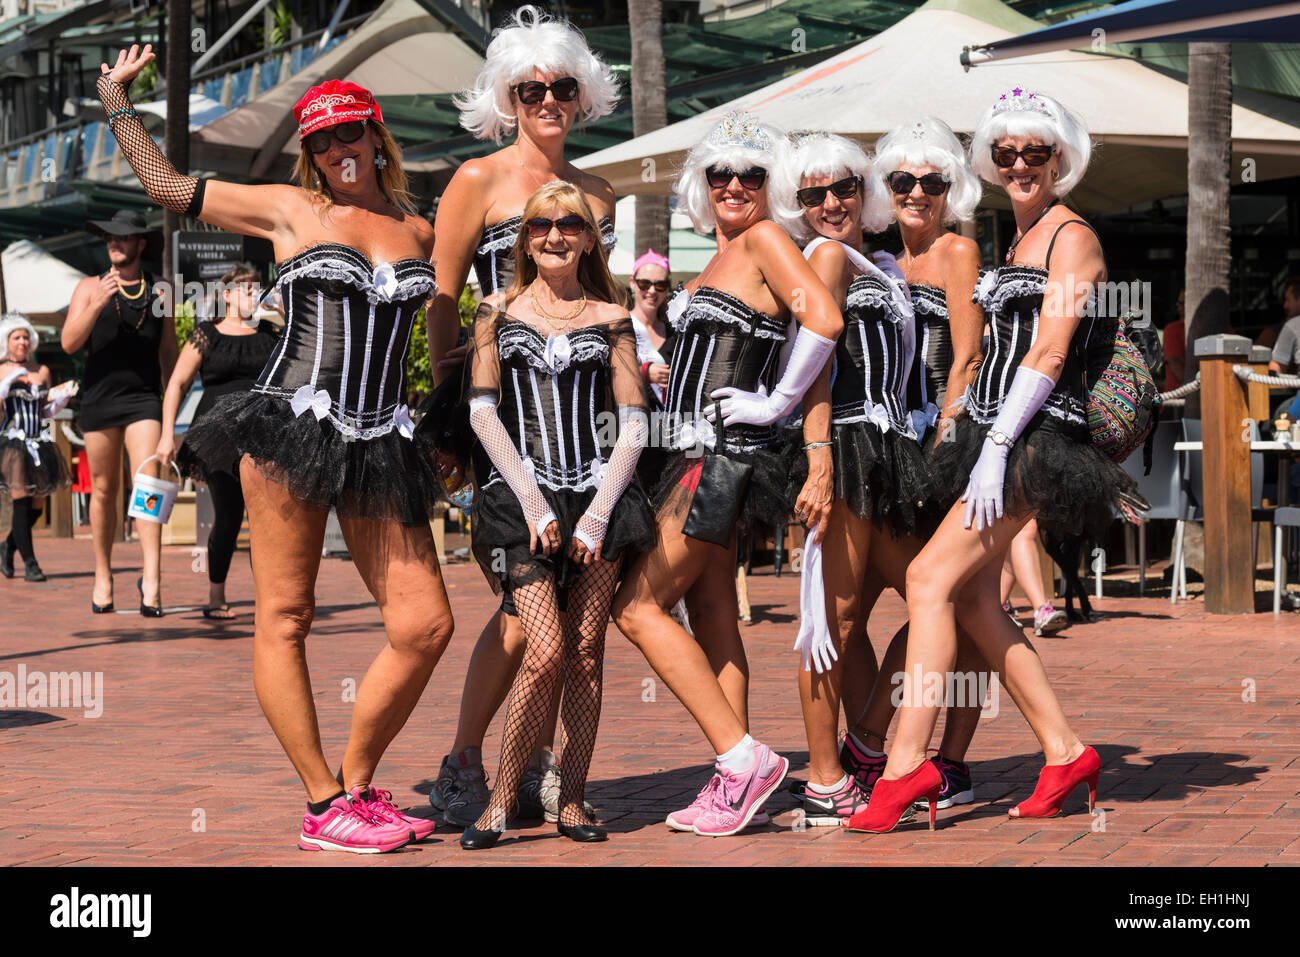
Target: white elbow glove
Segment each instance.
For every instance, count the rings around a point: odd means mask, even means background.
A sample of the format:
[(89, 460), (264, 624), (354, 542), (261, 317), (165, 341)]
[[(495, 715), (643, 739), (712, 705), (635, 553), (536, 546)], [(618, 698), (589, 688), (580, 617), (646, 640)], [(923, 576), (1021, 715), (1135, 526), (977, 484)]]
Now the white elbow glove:
[(18, 366), (0, 380), (0, 402), (3, 402), (8, 396), (16, 380), (28, 374), (27, 369), (22, 366)]
[[(712, 398), (720, 400), (724, 425), (746, 424), (761, 426), (769, 425), (783, 418), (792, 411), (824, 367), (835, 347), (835, 340), (822, 337), (803, 327), (799, 328), (785, 373), (769, 396), (725, 386), (710, 393)], [(704, 413), (709, 422), (714, 420), (714, 410), (711, 405)]]
[(51, 418), (67, 406), (70, 401), (78, 392), (78, 384), (74, 381), (70, 381), (50, 390), (46, 404), (41, 411), (44, 418)]
[(999, 414), (985, 439), (980, 455), (973, 469), (962, 499), (966, 502), (965, 527), (970, 528), (973, 520), (978, 531), (991, 527), (995, 520), (1003, 516), (1003, 494), (1006, 464), (1010, 449), (1056, 385), (1053, 378), (1021, 365), (1017, 370), (1011, 386), (1003, 400)]

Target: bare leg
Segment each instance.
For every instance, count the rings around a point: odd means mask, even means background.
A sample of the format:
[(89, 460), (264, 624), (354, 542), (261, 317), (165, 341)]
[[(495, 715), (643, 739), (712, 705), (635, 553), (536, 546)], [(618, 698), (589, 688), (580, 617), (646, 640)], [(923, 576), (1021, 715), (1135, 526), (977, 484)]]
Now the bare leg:
[(899, 711), (899, 731), (883, 777), (888, 780), (902, 778), (923, 763), (938, 714), (938, 707), (925, 702), (918, 689), (909, 688), (912, 675), (946, 674), (955, 668), (958, 616), (991, 667), (1004, 675), (1009, 692), (1035, 731), (1047, 755), (1047, 764), (1066, 763), (1082, 752), (1082, 745), (1070, 730), (1039, 661), (1025, 637), (1002, 612), (998, 598), (1002, 554), (1028, 517), (1006, 517), (982, 532), (964, 528), (964, 504), (959, 502), (949, 511), (935, 535), (908, 568), (907, 581), (910, 630), (906, 657), (903, 704)]
[(305, 786), (309, 803), (323, 801), (338, 793), (339, 785), (324, 759), (304, 647), (314, 617), (314, 587), (320, 561), (328, 511), (307, 507), (292, 497), (284, 487), (262, 475), (246, 456), (241, 463), (241, 477), (250, 524), (250, 548), (255, 590), (254, 685), (263, 712)]
[(870, 613), (887, 585), (880, 573), (868, 561), (861, 580), (858, 615), (861, 620), (861, 629), (847, 640), (841, 659), (843, 667), (843, 707), (846, 725), (863, 744), (874, 750), (883, 750), (883, 737), (887, 730), (887, 724), (877, 729), (868, 727), (867, 711), (872, 692), (883, 664), (878, 666), (874, 649), (869, 639), (868, 628)]
[[(832, 663), (829, 670), (820, 674), (803, 670), (802, 661), (798, 664), (798, 685), (809, 750), (809, 779), (812, 784), (829, 788), (839, 782), (845, 774), (839, 759), (838, 728), (842, 682), (846, 674), (848, 649), (865, 642), (866, 615), (863, 611), (860, 585), (868, 564), (868, 550), (874, 543), (871, 523), (854, 515), (842, 499), (836, 499), (823, 534), (822, 549), (827, 619), (831, 626), (839, 660)], [(867, 655), (858, 655), (858, 662), (875, 670), (874, 654), (867, 645)]]
[(95, 566), (95, 578), (91, 601), (98, 605), (107, 605), (113, 601), (113, 586), (111, 560), (114, 535), (121, 517), (117, 511), (117, 498), (121, 484), (123, 438), (124, 428), (116, 427), (111, 429), (84, 432), (84, 441), (91, 475), (90, 518)]
[(498, 611), (484, 627), (473, 650), (460, 702), (460, 713), (452, 753), (458, 753), (468, 747), (481, 747), (493, 718), (505, 700), (524, 654), (524, 635), (517, 616)]
[[(741, 741), (748, 731), (745, 723), (731, 706), (700, 643), (685, 632), (667, 613), (711, 564), (726, 569), (726, 589), (734, 606), (734, 581), (730, 578), (735, 559), (732, 550), (688, 538), (680, 532), (687, 511), (683, 495), (674, 508), (671, 503), (659, 509), (657, 546), (636, 558), (615, 597), (612, 612), (617, 626), (642, 652), (651, 666), (698, 723), (716, 754), (724, 754)], [(726, 600), (726, 595), (720, 593), (711, 599), (721, 606)]]
[[(160, 559), (162, 526), (154, 522), (136, 521), (135, 530), (142, 548), (142, 577), (143, 603), (151, 606), (160, 604)], [(161, 433), (161, 424), (155, 420), (141, 420), (126, 425), (124, 433), (124, 441), (132, 474), (141, 468), (141, 463), (156, 451)], [(154, 462), (144, 467), (143, 474), (158, 477), (158, 463)]]
[(425, 522), (407, 527), (396, 522), (340, 518), (340, 525), (353, 560), (382, 614), (388, 642), (370, 666), (357, 691), (350, 736), (343, 763), (344, 783), (349, 788), (369, 785), (383, 753), (410, 716), (453, 633), (453, 619), (441, 577), (431, 530)]
[(733, 570), (736, 566), (734, 548), (727, 567), (720, 562), (707, 564), (685, 595), (689, 619), (696, 640), (704, 651), (729, 705), (744, 727), (748, 730), (748, 694), (749, 668), (738, 626), (738, 601)]
[(1036, 611), (1048, 602), (1041, 574), (1037, 545), (1038, 531), (1036, 520), (1031, 519), (1013, 540), (1009, 553), (1009, 558), (1014, 570), (1015, 577), (1031, 602), (1032, 608)]

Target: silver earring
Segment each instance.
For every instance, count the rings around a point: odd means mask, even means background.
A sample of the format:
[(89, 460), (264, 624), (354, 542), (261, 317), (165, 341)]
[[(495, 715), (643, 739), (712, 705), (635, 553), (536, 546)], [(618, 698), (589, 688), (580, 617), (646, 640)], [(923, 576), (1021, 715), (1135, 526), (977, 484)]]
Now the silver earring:
[(387, 166), (387, 161), (381, 152), (376, 152), (374, 163), (377, 168), (382, 169)]

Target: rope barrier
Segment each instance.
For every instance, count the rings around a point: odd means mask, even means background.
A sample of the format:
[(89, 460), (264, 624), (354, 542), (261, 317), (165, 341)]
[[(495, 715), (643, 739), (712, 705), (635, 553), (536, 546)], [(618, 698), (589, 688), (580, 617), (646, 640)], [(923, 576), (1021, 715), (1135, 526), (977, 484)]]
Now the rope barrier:
[(1181, 401), (1185, 397), (1200, 389), (1201, 384), (1199, 371), (1195, 379), (1167, 392), (1160, 393), (1157, 397), (1160, 402), (1167, 406), (1185, 404)]
[(1244, 382), (1267, 385), (1271, 387), (1291, 389), (1300, 389), (1300, 376), (1286, 375), (1266, 375), (1254, 372), (1249, 366), (1241, 365), (1233, 365), (1233, 373)]

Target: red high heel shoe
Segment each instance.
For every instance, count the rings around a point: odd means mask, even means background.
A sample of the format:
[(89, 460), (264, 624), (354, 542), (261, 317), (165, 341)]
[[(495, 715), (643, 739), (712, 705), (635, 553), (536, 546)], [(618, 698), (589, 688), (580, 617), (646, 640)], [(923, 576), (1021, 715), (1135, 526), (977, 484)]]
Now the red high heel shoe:
[(905, 812), (918, 800), (925, 799), (929, 803), (930, 831), (935, 829), (936, 804), (942, 788), (942, 777), (936, 766), (931, 761), (925, 761), (912, 772), (903, 778), (895, 780), (878, 779), (873, 786), (868, 806), (852, 815), (845, 826), (847, 830), (880, 833), (888, 832), (896, 827)]
[(1035, 791), (1031, 797), (1008, 812), (1011, 818), (1044, 818), (1053, 817), (1059, 813), (1066, 799), (1077, 786), (1086, 781), (1089, 789), (1088, 810), (1091, 815), (1095, 806), (1096, 787), (1101, 765), (1098, 753), (1091, 747), (1086, 747), (1080, 756), (1068, 764), (1056, 766), (1045, 766), (1040, 773)]

